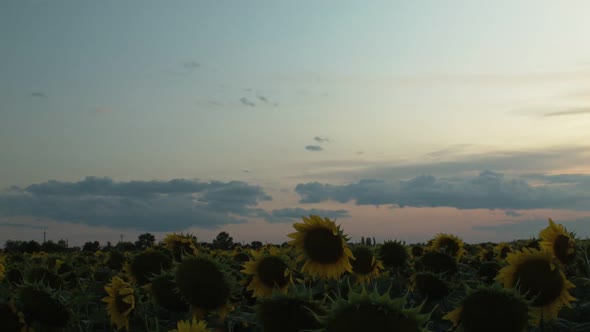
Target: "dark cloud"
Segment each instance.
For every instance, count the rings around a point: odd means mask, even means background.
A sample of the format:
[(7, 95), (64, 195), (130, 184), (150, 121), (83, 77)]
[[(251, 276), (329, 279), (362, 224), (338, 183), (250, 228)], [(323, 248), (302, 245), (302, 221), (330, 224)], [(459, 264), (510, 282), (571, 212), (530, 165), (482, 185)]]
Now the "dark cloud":
[(260, 95), (256, 97), (261, 101), (265, 103), (267, 103), (270, 101), (264, 96)]
[(31, 95), (31, 97), (36, 98), (47, 98), (47, 95), (41, 92), (32, 92)]
[(476, 176), (471, 176), (439, 178), (429, 175), (424, 175), (401, 181), (374, 179), (366, 179), (355, 183), (343, 185), (322, 184), (318, 182), (301, 183), (296, 186), (295, 191), (301, 196), (300, 203), (317, 203), (331, 200), (343, 203), (355, 201), (357, 205), (385, 205), (421, 207), (453, 207), (461, 209), (475, 209), (479, 208), (517, 210), (543, 208), (590, 210), (590, 190), (582, 183), (577, 186), (531, 185), (523, 178), (509, 178), (500, 173), (485, 171)]
[(520, 213), (512, 210), (507, 210), (504, 212), (506, 216), (517, 217), (519, 217), (523, 215), (523, 214)]
[(314, 209), (292, 208), (285, 208), (273, 210), (266, 220), (272, 223), (289, 222), (293, 222), (293, 219), (298, 219), (300, 220), (303, 216), (307, 217), (311, 214), (320, 216), (321, 217), (327, 217), (331, 219), (345, 218), (350, 216), (347, 210), (334, 210)]
[(37, 225), (23, 224), (19, 223), (3, 222), (5, 223), (0, 223), (0, 227), (11, 227), (18, 228), (37, 229), (44, 229), (47, 227), (45, 226)]
[(13, 190), (0, 193), (0, 216), (12, 217), (21, 216), (43, 217), (58, 221), (80, 223), (96, 226), (105, 226), (115, 228), (128, 228), (152, 231), (168, 231), (181, 230), (193, 226), (205, 228), (214, 228), (227, 224), (246, 222), (245, 217), (252, 216), (267, 216), (264, 211), (255, 207), (259, 202), (273, 199), (259, 187), (238, 181), (224, 182), (215, 181), (203, 182), (196, 180), (176, 179), (168, 181), (142, 181), (116, 182), (109, 178), (88, 177), (80, 182), (69, 182), (49, 181), (44, 183), (31, 185), (19, 191)]
[(568, 116), (573, 115), (577, 115), (590, 114), (590, 107), (580, 107), (578, 108), (572, 108), (559, 111), (549, 112), (543, 114), (544, 117)]
[(316, 136), (313, 138), (316, 142), (321, 143), (330, 142), (330, 139), (326, 137)]
[[(474, 230), (492, 232), (498, 235), (509, 235), (514, 239), (523, 239), (535, 237), (538, 237), (539, 231), (547, 227), (548, 225), (548, 218), (539, 219), (533, 219), (517, 222), (504, 222), (493, 225), (477, 226), (473, 227)], [(582, 237), (590, 235), (590, 218), (581, 218), (569, 221), (561, 221), (553, 218), (554, 222), (560, 223), (566, 227), (568, 231), (576, 232), (577, 236)]]
[(305, 146), (305, 149), (309, 151), (321, 151), (324, 149), (320, 146), (316, 145), (307, 145), (309, 146)]
[(245, 106), (251, 107), (255, 107), (256, 105), (255, 103), (251, 101), (247, 98), (246, 97), (242, 97), (241, 99), (240, 97), (240, 102)]

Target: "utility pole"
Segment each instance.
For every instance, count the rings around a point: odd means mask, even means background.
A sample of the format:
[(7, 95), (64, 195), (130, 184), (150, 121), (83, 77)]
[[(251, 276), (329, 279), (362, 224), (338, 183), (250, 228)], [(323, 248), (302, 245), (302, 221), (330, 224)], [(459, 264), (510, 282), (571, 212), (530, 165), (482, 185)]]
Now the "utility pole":
[(43, 234), (43, 243), (47, 242), (46, 241), (46, 229), (45, 227)]
[(123, 243), (123, 234), (120, 234), (120, 243)]

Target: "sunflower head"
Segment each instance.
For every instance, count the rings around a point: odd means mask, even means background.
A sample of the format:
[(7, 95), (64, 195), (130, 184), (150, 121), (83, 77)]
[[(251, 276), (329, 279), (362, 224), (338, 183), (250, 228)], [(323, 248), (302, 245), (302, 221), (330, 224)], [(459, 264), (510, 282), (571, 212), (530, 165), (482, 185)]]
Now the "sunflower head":
[(427, 271), (435, 273), (445, 273), (451, 275), (455, 274), (458, 269), (457, 261), (449, 255), (443, 252), (432, 251), (426, 253), (419, 259), (415, 262), (415, 266), (416, 270), (421, 271)]
[(396, 241), (385, 241), (379, 248), (379, 257), (382, 261), (384, 266), (390, 268), (402, 268), (408, 265), (409, 256), (408, 251), (406, 247), (403, 243)]
[(273, 332), (277, 331), (286, 332), (298, 332), (302, 330), (308, 330), (317, 329), (321, 327), (320, 323), (316, 320), (314, 315), (326, 314), (320, 302), (316, 302), (306, 298), (304, 296), (295, 294), (287, 294), (275, 293), (272, 297), (263, 299), (256, 307), (256, 311), (257, 319), (261, 326), (263, 332)]
[(423, 297), (430, 301), (437, 301), (442, 299), (450, 293), (450, 289), (448, 284), (439, 276), (433, 273), (429, 272), (418, 272), (411, 277), (411, 281), (410, 288), (415, 291), (419, 293)]
[(478, 269), (477, 276), (483, 283), (487, 284), (491, 284), (495, 282), (495, 278), (501, 268), (500, 264), (495, 261), (487, 261), (480, 264)]
[(135, 308), (135, 299), (133, 286), (122, 279), (115, 276), (108, 285), (104, 287), (108, 295), (101, 300), (107, 304), (107, 311), (111, 319), (111, 323), (115, 325), (117, 329), (122, 329), (124, 326), (127, 331), (129, 330), (129, 317), (131, 313)]
[(421, 257), (424, 253), (424, 248), (422, 245), (414, 244), (416, 245), (412, 245), (410, 250), (412, 257), (416, 258)]
[(172, 264), (170, 257), (160, 251), (150, 248), (134, 256), (129, 265), (129, 271), (134, 280), (140, 285), (147, 284), (154, 275), (158, 275), (163, 271), (168, 270)]
[(68, 324), (71, 317), (71, 313), (64, 304), (59, 301), (55, 295), (50, 292), (52, 291), (33, 285), (25, 285), (19, 289), (19, 298), (23, 306), (23, 313), (33, 321), (37, 321), (40, 325), (49, 329), (54, 329), (65, 328)]
[(576, 257), (576, 245), (574, 237), (565, 229), (563, 225), (554, 223), (550, 217), (549, 219), (549, 226), (546, 228), (540, 231), (539, 236), (541, 239), (541, 247), (553, 253), (560, 263), (565, 266), (573, 262)]
[(506, 288), (517, 288), (528, 299), (532, 301), (532, 305), (538, 309), (542, 314), (543, 319), (549, 320), (557, 318), (558, 311), (562, 306), (571, 304), (569, 303), (575, 300), (567, 291), (575, 286), (566, 277), (560, 267), (554, 261), (553, 256), (550, 252), (525, 249), (521, 252), (507, 254), (507, 261), (509, 265), (501, 269), (496, 279), (499, 282)]
[(179, 292), (183, 299), (190, 304), (194, 311), (207, 312), (217, 310), (224, 310), (233, 291), (233, 282), (227, 269), (219, 262), (207, 256), (201, 255), (195, 256), (185, 256), (181, 262), (176, 266), (175, 277), (175, 282)]
[(366, 246), (356, 246), (352, 248), (352, 252), (356, 260), (351, 261), (353, 273), (357, 277), (357, 282), (362, 283), (368, 282), (379, 275), (381, 270), (383, 270), (383, 263), (375, 257), (376, 256), (371, 248)]
[(127, 259), (126, 258), (120, 251), (116, 250), (111, 250), (108, 254), (105, 263), (110, 269), (117, 271), (121, 270)]
[(429, 249), (433, 251), (441, 252), (445, 253), (454, 258), (458, 260), (466, 253), (462, 239), (454, 235), (450, 234), (439, 233), (432, 241), (432, 243)]
[(528, 301), (515, 292), (506, 290), (496, 286), (497, 287), (483, 287), (473, 290), (469, 290), (467, 295), (463, 300), (460, 306), (443, 317), (443, 319), (452, 321), (454, 326), (461, 326), (463, 332), (524, 332), (529, 324), (535, 320), (531, 317), (531, 313)]
[(28, 332), (33, 330), (28, 328), (26, 323), (24, 319), (24, 313), (18, 312), (14, 302), (0, 302), (0, 325), (4, 331), (19, 331)]
[(274, 290), (285, 293), (288, 289), (289, 285), (293, 283), (291, 269), (288, 263), (288, 257), (279, 255), (278, 250), (271, 250), (268, 252), (260, 252), (252, 251), (253, 260), (244, 263), (242, 272), (252, 277), (246, 290), (252, 290), (254, 297), (267, 297), (272, 295)]
[(170, 332), (208, 332), (212, 331), (212, 330), (208, 328), (206, 322), (204, 321), (199, 321), (193, 317), (192, 321), (182, 321), (182, 320), (177, 322), (177, 328), (169, 331)]
[(415, 332), (428, 331), (425, 327), (429, 318), (429, 314), (421, 314), (422, 307), (406, 308), (406, 297), (391, 299), (388, 291), (381, 295), (376, 291), (367, 292), (364, 287), (361, 292), (350, 291), (348, 295), (348, 299), (338, 298), (333, 302), (330, 312), (327, 315), (318, 317), (323, 326), (322, 332), (328, 332), (369, 331), (376, 332), (399, 331), (408, 331)]
[(175, 261), (180, 261), (183, 255), (192, 255), (197, 254), (196, 239), (193, 235), (189, 234), (179, 234), (173, 233), (166, 236), (163, 241), (167, 249), (171, 251)]
[(64, 286), (64, 282), (58, 274), (51, 270), (47, 268), (40, 266), (35, 266), (28, 270), (26, 280), (32, 283), (41, 283), (53, 289), (58, 289)]
[(303, 217), (303, 223), (297, 223), (293, 225), (297, 232), (287, 235), (293, 239), (289, 243), (299, 251), (298, 261), (305, 261), (301, 272), (306, 272), (313, 276), (319, 277), (323, 279), (337, 279), (345, 272), (352, 272), (352, 267), (349, 259), (354, 259), (351, 251), (346, 242), (348, 240), (339, 227), (334, 222), (327, 218), (322, 218), (311, 214), (309, 218)]
[(176, 286), (173, 275), (169, 273), (164, 273), (164, 274), (157, 276), (151, 280), (151, 285), (150, 290), (154, 300), (161, 307), (174, 312), (184, 312), (188, 311), (189, 307), (176, 290)]
[(503, 260), (507, 257), (508, 253), (512, 253), (512, 249), (509, 244), (505, 242), (502, 242), (498, 244), (493, 249), (495, 254), (498, 259)]

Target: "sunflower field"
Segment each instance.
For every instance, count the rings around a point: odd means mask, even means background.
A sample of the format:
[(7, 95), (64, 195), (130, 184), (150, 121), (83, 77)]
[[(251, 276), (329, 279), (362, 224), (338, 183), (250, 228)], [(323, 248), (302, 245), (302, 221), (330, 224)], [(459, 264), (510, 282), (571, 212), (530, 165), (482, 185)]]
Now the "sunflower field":
[(239, 332), (256, 331), (268, 332), (427, 331), (507, 332), (537, 331), (590, 331), (590, 240), (578, 238), (550, 218), (547, 228), (540, 230), (538, 238), (501, 243), (467, 244), (452, 234), (437, 234), (427, 243), (409, 245), (399, 241), (352, 243), (340, 226), (330, 219), (312, 215), (295, 224), (288, 243), (281, 245), (236, 245), (226, 249), (215, 248), (188, 234), (170, 234), (161, 242), (141, 249), (125, 250), (116, 247), (59, 253), (3, 251), (0, 255), (0, 332), (86, 331)]

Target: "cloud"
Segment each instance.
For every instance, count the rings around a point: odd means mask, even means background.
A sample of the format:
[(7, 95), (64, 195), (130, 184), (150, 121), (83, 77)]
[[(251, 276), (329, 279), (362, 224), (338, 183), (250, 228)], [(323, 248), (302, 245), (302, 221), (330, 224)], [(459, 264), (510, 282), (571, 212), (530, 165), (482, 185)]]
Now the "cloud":
[(256, 105), (255, 103), (251, 101), (247, 98), (246, 97), (242, 97), (241, 99), (240, 97), (240, 102), (245, 106), (251, 107), (255, 107)]
[(572, 108), (564, 110), (552, 112), (548, 112), (543, 114), (544, 117), (568, 116), (573, 115), (579, 115), (590, 114), (590, 107), (581, 107), (577, 108)]
[(320, 146), (316, 145), (309, 145), (305, 146), (305, 149), (309, 151), (321, 151), (324, 149)]
[(507, 210), (504, 212), (506, 216), (517, 217), (519, 217), (523, 215), (523, 214), (517, 212), (512, 210)]
[(94, 109), (94, 113), (104, 115), (113, 113), (113, 109), (109, 108), (100, 107), (102, 108), (98, 108)]
[(259, 95), (257, 98), (261, 101), (265, 103), (268, 103), (269, 101), (265, 96)]
[(31, 97), (36, 98), (47, 98), (47, 95), (41, 92), (32, 92), (31, 95)]
[(583, 182), (573, 185), (562, 186), (538, 184), (534, 186), (528, 183), (525, 179), (517, 177), (509, 178), (500, 173), (489, 171), (484, 171), (476, 176), (436, 177), (429, 175), (424, 175), (401, 181), (374, 179), (365, 179), (354, 183), (342, 185), (324, 184), (317, 182), (301, 183), (296, 186), (295, 191), (301, 196), (300, 203), (318, 203), (326, 201), (335, 201), (343, 203), (355, 201), (357, 205), (390, 205), (402, 207), (408, 206), (417, 207), (454, 207), (460, 209), (496, 209), (517, 210), (543, 208), (590, 210), (590, 191), (588, 186)]
[(323, 160), (305, 164), (312, 167), (318, 178), (336, 180), (340, 182), (345, 181), (357, 181), (361, 179), (407, 179), (420, 174), (431, 174), (437, 176), (450, 176), (463, 175), (469, 173), (475, 174), (484, 169), (492, 169), (508, 174), (521, 173), (542, 173), (552, 170), (569, 168), (573, 165), (585, 165), (590, 164), (590, 147), (578, 145), (552, 147), (536, 150), (527, 150), (521, 151), (501, 150), (453, 155), (443, 161), (418, 162), (396, 161), (373, 161), (359, 160), (358, 158), (346, 160)]
[(177, 231), (193, 226), (212, 229), (223, 225), (246, 222), (246, 216), (266, 216), (267, 212), (255, 207), (259, 202), (273, 199), (259, 187), (238, 181), (222, 182), (217, 181), (203, 182), (196, 180), (176, 179), (168, 181), (140, 181), (116, 182), (109, 178), (88, 177), (81, 181), (75, 182), (50, 181), (31, 185), (18, 191), (15, 190), (0, 192), (0, 216), (8, 217), (27, 216), (47, 218), (63, 222), (69, 222), (123, 229), (127, 228), (151, 231)]
[(321, 143), (330, 142), (330, 139), (326, 137), (316, 136), (315, 135), (314, 139), (316, 142)]
[(285, 208), (279, 209), (272, 210), (271, 214), (266, 218), (267, 221), (272, 223), (293, 222), (293, 219), (297, 219), (300, 220), (303, 216), (307, 217), (311, 214), (332, 219), (343, 218), (350, 217), (350, 216), (347, 210), (334, 210), (314, 209), (292, 208)]
[(3, 222), (5, 223), (0, 223), (0, 227), (13, 227), (17, 228), (36, 229), (45, 229), (46, 227), (47, 226), (35, 225), (26, 224), (7, 222)]

